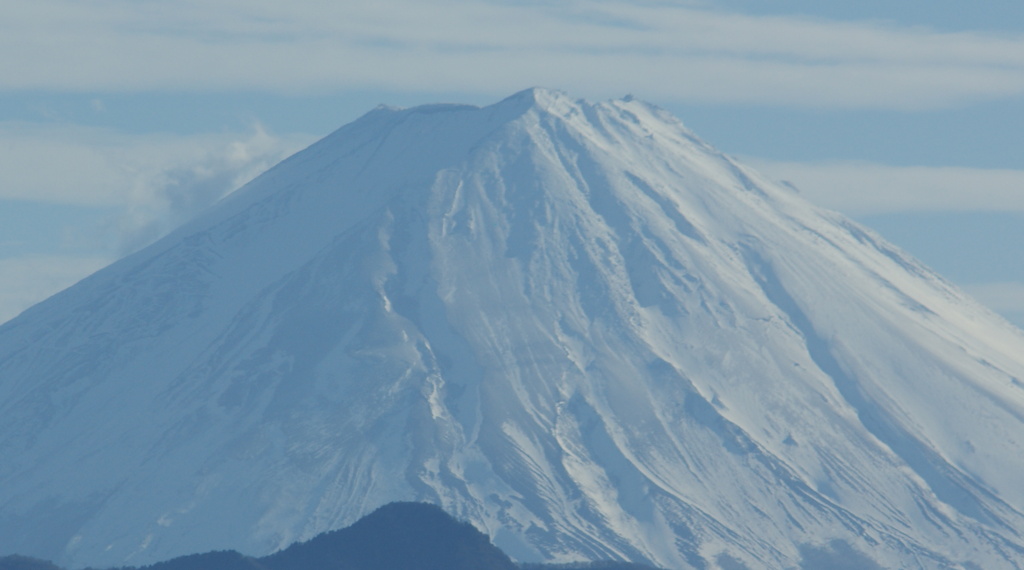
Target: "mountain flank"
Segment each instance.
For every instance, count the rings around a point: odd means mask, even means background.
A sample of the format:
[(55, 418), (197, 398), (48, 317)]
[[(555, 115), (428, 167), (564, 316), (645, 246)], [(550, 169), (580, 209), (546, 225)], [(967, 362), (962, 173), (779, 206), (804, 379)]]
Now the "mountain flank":
[[(98, 272), (0, 326), (0, 554), (20, 553), (71, 568), (153, 564), (180, 556), (226, 549), (261, 558), (353, 523), (388, 503), (432, 503), (490, 536), (496, 546), (517, 561), (622, 560), (675, 570), (818, 568), (856, 559), (863, 568), (1022, 570), (1024, 554), (1024, 334), (868, 228), (815, 205), (704, 142), (667, 111), (631, 97), (593, 103), (546, 89), (529, 89), (487, 106), (379, 107), (282, 162), (156, 243)], [(293, 554), (315, 559), (331, 549), (311, 542)], [(447, 560), (481, 554), (468, 542)]]

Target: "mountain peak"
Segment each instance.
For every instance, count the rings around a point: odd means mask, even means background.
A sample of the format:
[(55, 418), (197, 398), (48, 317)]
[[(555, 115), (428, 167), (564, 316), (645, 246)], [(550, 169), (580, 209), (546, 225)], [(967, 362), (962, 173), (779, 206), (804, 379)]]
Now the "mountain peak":
[(497, 103), (497, 105), (502, 105), (510, 103), (516, 103), (532, 107), (535, 106), (547, 110), (576, 104), (576, 101), (563, 91), (550, 89), (542, 87), (532, 87), (518, 92)]
[[(574, 100), (562, 91), (549, 89), (541, 87), (532, 87), (518, 92), (486, 107), (488, 109), (497, 109), (505, 112), (500, 115), (507, 118), (518, 116), (530, 110), (538, 110), (564, 116), (571, 109), (587, 103), (582, 100)], [(396, 114), (407, 114), (430, 115), (447, 112), (466, 112), (481, 111), (480, 107), (469, 105), (446, 103), (430, 103), (407, 108), (396, 107), (382, 104), (367, 113), (365, 117)]]
[(17, 552), (75, 566), (114, 566), (227, 548), (259, 556), (352, 522), (393, 501), (430, 501), (492, 536), (495, 544), (521, 562), (623, 559), (665, 567), (812, 568), (800, 560), (845, 557), (895, 568), (957, 567), (1015, 568), (1024, 526), (1024, 441), (1001, 434), (1024, 433), (1024, 337), (916, 262), (850, 220), (818, 208), (700, 142), (662, 110), (629, 98), (591, 105), (548, 90), (530, 89), (489, 107), (439, 105), (371, 112), (273, 168), (188, 225), (0, 327), (0, 553)]

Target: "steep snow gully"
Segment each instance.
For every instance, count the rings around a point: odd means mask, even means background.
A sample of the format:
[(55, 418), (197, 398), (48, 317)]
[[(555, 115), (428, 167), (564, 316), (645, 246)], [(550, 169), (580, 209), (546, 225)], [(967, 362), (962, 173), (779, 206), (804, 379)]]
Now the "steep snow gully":
[(230, 548), (258, 556), (353, 522), (382, 504), (399, 500), (429, 501), (476, 525), (519, 561), (623, 558), (673, 568), (827, 568), (842, 562), (864, 568), (1024, 568), (1024, 335), (870, 231), (818, 207), (704, 144), (665, 111), (631, 98), (594, 104), (534, 88), (487, 107), (435, 105), (406, 109), (378, 108), (273, 168), (166, 238), (28, 310), (0, 329), (0, 551), (50, 558), (69, 566), (142, 564), (182, 554)]

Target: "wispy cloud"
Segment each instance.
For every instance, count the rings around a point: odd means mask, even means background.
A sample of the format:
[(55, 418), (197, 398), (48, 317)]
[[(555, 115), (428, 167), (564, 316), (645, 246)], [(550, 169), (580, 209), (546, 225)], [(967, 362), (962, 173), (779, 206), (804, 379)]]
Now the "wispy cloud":
[(34, 304), (72, 284), (127, 253), (147, 245), (309, 142), (310, 136), (274, 136), (256, 124), (249, 133), (184, 135), (136, 135), (95, 128), (0, 123), (0, 147), (5, 167), (0, 169), (0, 207), (4, 200), (34, 201), (75, 207), (90, 212), (98, 208), (111, 211), (111, 217), (93, 221), (94, 227), (69, 226), (75, 246), (59, 253), (41, 255), (22, 252), (24, 243), (4, 242), (5, 256), (0, 256), (0, 324)]
[(126, 204), (118, 223), (121, 253), (127, 253), (145, 246), (172, 230), (266, 170), (297, 149), (279, 138), (270, 135), (258, 125), (249, 136), (208, 150), (206, 155), (198, 159), (168, 167), (135, 181), (132, 199)]
[(814, 203), (852, 215), (924, 211), (1006, 211), (1024, 212), (1024, 171), (1019, 170), (952, 167), (904, 167), (852, 161), (815, 163), (777, 162), (749, 158), (745, 161), (772, 178), (792, 183), (806, 197)]
[(62, 125), (0, 124), (0, 147), (5, 165), (0, 171), (0, 200), (18, 200), (110, 208), (119, 213), (106, 227), (96, 229), (112, 247), (122, 253), (141, 247), (171, 229), (311, 141), (312, 137), (300, 135), (276, 136), (255, 124), (249, 133), (199, 134), (195, 135), (129, 134), (103, 129)]
[[(769, 177), (789, 183), (813, 203), (851, 216), (868, 218), (881, 214), (898, 214), (903, 223), (910, 223), (916, 213), (948, 212), (963, 217), (963, 212), (976, 212), (992, 228), (1005, 223), (1005, 213), (1015, 213), (1024, 217), (1024, 171), (952, 167), (902, 167), (855, 161), (815, 163), (781, 162), (745, 157), (743, 161)], [(1024, 248), (1019, 240), (1011, 238), (987, 242), (979, 249), (978, 241), (954, 236), (965, 229), (953, 224), (940, 230), (963, 247), (949, 247), (950, 243), (940, 240), (915, 240), (913, 252), (932, 258), (941, 257), (948, 268), (969, 267), (976, 273), (972, 260), (980, 256), (998, 261), (998, 266), (979, 278), (993, 282), (961, 282), (960, 286), (973, 297), (1024, 330), (1024, 282), (1017, 281), (1019, 274), (1017, 261), (1024, 255)]]
[(262, 89), (305, 92), (356, 87), (503, 93), (537, 83), (564, 88), (590, 97), (633, 92), (660, 99), (750, 102), (852, 107), (918, 108), (951, 105), (966, 101), (1024, 95), (1024, 37), (978, 33), (949, 33), (868, 22), (846, 23), (804, 18), (739, 15), (678, 2), (628, 2), (621, 0), (546, 2), (490, 2), (479, 0), (381, 0), (370, 4), (316, 0), (285, 4), (263, 0), (167, 0), (160, 2), (54, 0), (47, 2), (8, 2), (0, 29), (0, 50), (25, 56), (0, 60), (0, 89), (28, 88), (66, 90), (213, 89)]

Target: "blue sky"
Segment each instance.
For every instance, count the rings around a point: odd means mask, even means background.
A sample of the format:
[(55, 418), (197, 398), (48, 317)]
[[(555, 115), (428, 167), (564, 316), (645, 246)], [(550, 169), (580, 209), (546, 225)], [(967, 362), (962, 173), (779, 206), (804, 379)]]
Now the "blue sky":
[(928, 0), (839, 2), (824, 0), (592, 0), (588, 1), (378, 0), (374, 2), (223, 0), (0, 0), (0, 271), (0, 321), (126, 253), (145, 245), (270, 165), (381, 103), (404, 106), (441, 101), (487, 104), (529, 86), (541, 85), (593, 100), (632, 94), (670, 109), (704, 139), (781, 180), (791, 181), (812, 201), (843, 212), (876, 229), (1016, 323), (1024, 326), (1024, 1)]

